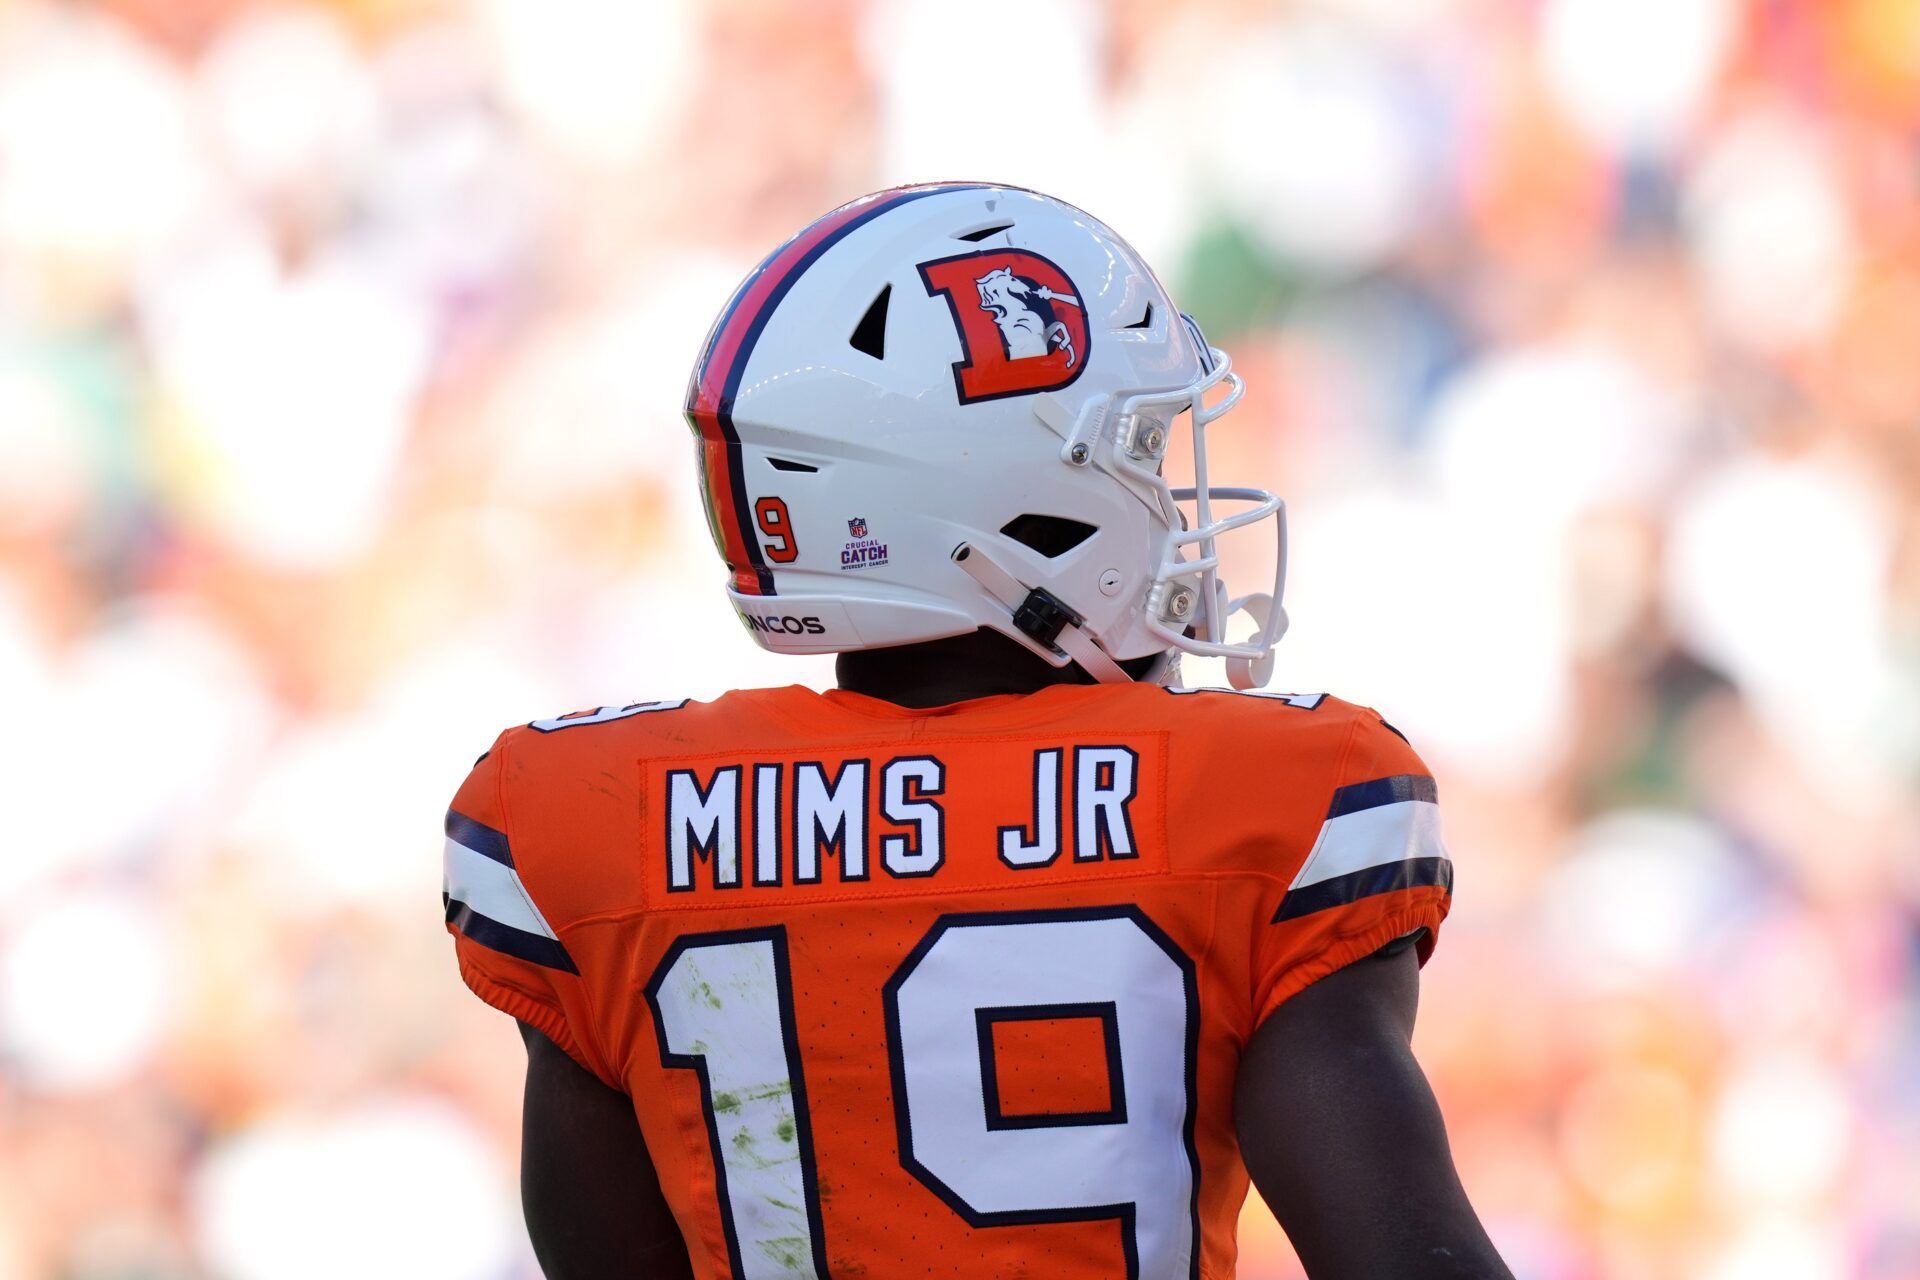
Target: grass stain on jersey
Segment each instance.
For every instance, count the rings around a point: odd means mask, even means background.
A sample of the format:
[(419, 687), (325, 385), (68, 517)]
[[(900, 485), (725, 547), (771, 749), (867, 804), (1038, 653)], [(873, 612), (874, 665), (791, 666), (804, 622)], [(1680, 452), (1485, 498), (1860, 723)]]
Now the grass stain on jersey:
[(797, 1273), (808, 1271), (811, 1267), (811, 1259), (808, 1252), (806, 1236), (764, 1238), (758, 1242), (760, 1248), (769, 1258), (783, 1269)]
[(791, 1143), (795, 1141), (796, 1135), (796, 1127), (794, 1121), (789, 1118), (780, 1121), (776, 1128), (776, 1135), (782, 1142)]
[(727, 1112), (737, 1111), (745, 1102), (760, 1102), (778, 1099), (791, 1094), (792, 1086), (790, 1082), (780, 1081), (753, 1088), (717, 1092), (714, 1096), (713, 1106), (716, 1111)]
[(725, 1005), (711, 984), (705, 980), (696, 964), (691, 961), (686, 961), (689, 983), (693, 994), (715, 1010), (721, 1010)]
[(757, 1141), (750, 1131), (743, 1128), (730, 1140), (736, 1154), (732, 1160), (749, 1164), (755, 1171), (764, 1171), (797, 1161), (800, 1157), (797, 1149), (786, 1151), (769, 1158), (763, 1156), (757, 1148)]

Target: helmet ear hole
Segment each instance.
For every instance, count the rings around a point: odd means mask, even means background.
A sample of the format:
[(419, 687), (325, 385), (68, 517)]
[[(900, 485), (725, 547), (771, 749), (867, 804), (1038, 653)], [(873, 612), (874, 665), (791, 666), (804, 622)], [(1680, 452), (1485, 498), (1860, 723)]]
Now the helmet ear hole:
[(1001, 533), (1048, 558), (1056, 558), (1084, 542), (1098, 530), (1094, 525), (1064, 517), (1027, 513), (1016, 517), (1001, 527)]
[(890, 283), (880, 290), (858, 323), (849, 339), (849, 346), (877, 360), (884, 359), (886, 326), (891, 288)]

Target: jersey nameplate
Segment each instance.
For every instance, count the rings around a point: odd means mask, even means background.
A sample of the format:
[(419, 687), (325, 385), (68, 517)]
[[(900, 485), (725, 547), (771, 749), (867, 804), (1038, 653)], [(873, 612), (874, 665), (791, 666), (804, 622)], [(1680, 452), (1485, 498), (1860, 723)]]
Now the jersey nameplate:
[(859, 896), (1144, 874), (1165, 869), (1163, 735), (1133, 735), (1095, 739), (914, 741), (875, 751), (869, 744), (787, 757), (720, 755), (650, 761), (645, 767), (647, 896), (654, 907), (731, 905), (765, 894)]

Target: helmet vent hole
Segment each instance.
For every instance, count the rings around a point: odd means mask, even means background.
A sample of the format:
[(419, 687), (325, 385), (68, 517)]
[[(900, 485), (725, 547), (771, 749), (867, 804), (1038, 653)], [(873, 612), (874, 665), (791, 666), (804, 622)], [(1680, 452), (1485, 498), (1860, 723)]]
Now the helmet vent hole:
[(1027, 513), (1014, 518), (1000, 529), (1002, 534), (1049, 558), (1056, 558), (1083, 543), (1097, 531), (1095, 526), (1065, 517)]
[(1129, 329), (1138, 330), (1147, 329), (1151, 327), (1153, 319), (1153, 302), (1149, 300), (1140, 319), (1125, 327)]
[(877, 360), (884, 359), (886, 323), (890, 299), (891, 285), (886, 285), (880, 290), (860, 320), (849, 339), (849, 346)]
[(957, 234), (954, 238), (958, 240), (977, 243), (1008, 229), (1014, 224), (1010, 223), (999, 223), (982, 227), (965, 233)]
[(785, 472), (804, 473), (816, 473), (819, 468), (813, 465), (778, 457), (769, 457), (768, 462), (774, 469)]

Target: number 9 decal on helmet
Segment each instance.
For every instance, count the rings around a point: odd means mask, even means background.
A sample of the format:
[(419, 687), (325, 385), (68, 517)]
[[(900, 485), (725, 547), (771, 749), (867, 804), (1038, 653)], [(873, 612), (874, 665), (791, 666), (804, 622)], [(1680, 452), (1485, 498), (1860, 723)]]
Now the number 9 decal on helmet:
[(791, 531), (790, 515), (785, 501), (776, 495), (758, 498), (755, 505), (756, 521), (760, 532), (770, 540), (764, 549), (767, 559), (780, 564), (790, 564), (798, 558), (799, 552)]

